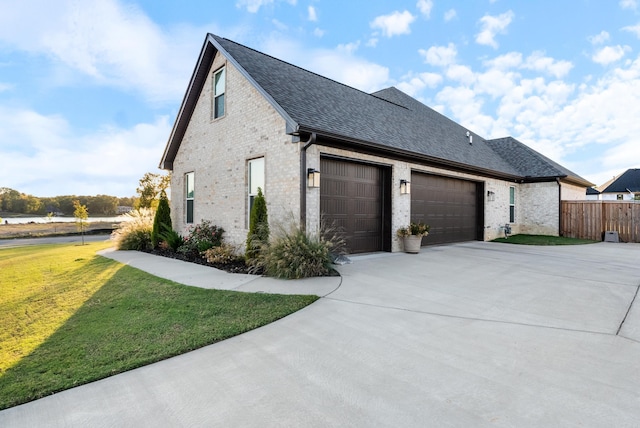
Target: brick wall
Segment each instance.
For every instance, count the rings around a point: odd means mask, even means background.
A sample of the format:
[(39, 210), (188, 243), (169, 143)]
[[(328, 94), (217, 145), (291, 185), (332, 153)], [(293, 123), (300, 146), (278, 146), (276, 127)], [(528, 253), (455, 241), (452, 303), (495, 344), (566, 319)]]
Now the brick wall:
[[(299, 188), (297, 179), (299, 175), (299, 146), (291, 142), (291, 137), (285, 134), (285, 121), (240, 73), (218, 53), (215, 59), (174, 162), (172, 186), (172, 219), (175, 229), (183, 235), (188, 226), (185, 222), (184, 174), (193, 170), (195, 174), (194, 225), (208, 219), (225, 229), (225, 238), (232, 243), (243, 245), (247, 235), (248, 203), (247, 160), (265, 156), (265, 195), (270, 221), (287, 217), (290, 213), (299, 214)], [(225, 113), (223, 118), (212, 119), (212, 75), (222, 66), (226, 66)]]

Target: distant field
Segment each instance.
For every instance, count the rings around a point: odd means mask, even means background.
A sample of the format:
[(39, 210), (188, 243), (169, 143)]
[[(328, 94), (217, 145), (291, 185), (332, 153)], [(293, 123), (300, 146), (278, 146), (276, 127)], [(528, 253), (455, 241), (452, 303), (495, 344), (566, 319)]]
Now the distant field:
[[(9, 224), (4, 224), (4, 219), (0, 227), (0, 239), (7, 239), (31, 237), (37, 237), (61, 235), (75, 234), (79, 232), (75, 223), (61, 223), (63, 222), (52, 223), (12, 224), (9, 218)], [(114, 228), (114, 224), (110, 222), (93, 222), (85, 225), (85, 233), (91, 233), (97, 231), (103, 231), (107, 233)]]

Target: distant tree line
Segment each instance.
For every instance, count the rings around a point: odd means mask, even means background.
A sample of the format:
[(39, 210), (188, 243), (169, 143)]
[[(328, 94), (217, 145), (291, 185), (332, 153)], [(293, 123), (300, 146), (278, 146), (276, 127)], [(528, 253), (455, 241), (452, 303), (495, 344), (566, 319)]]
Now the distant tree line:
[(127, 197), (121, 198), (107, 195), (85, 196), (70, 195), (50, 197), (38, 197), (20, 192), (10, 188), (4, 187), (0, 187), (0, 211), (33, 215), (46, 215), (50, 213), (56, 214), (73, 215), (75, 210), (74, 201), (79, 201), (81, 205), (84, 205), (92, 216), (110, 216), (118, 214), (118, 206), (126, 206), (135, 207), (138, 203), (138, 197)]

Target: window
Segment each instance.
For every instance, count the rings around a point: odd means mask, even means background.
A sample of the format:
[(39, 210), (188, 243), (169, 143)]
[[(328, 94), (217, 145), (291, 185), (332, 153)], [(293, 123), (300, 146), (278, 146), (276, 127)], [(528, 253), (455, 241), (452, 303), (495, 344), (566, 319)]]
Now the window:
[(509, 190), (509, 222), (514, 224), (515, 220), (515, 187), (510, 187)]
[(264, 183), (265, 185), (265, 165), (264, 158), (259, 158), (248, 161), (248, 206), (247, 225), (249, 225), (249, 219), (254, 200), (258, 193), (258, 187), (264, 192), (265, 190)]
[(224, 116), (225, 112), (225, 91), (226, 83), (225, 85), (226, 77), (225, 68), (223, 68), (214, 73), (214, 83), (213, 118), (215, 119)]
[(193, 223), (194, 219), (194, 172), (190, 172), (185, 174), (185, 189), (186, 223)]
[(617, 194), (616, 198), (618, 199), (616, 200), (623, 200), (624, 198), (623, 194)]

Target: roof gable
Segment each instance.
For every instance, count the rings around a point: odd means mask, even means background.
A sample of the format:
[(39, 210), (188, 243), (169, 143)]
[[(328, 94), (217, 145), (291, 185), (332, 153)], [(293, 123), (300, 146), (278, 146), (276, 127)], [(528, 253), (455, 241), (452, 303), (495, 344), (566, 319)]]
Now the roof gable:
[(603, 193), (615, 193), (640, 192), (640, 169), (629, 169), (614, 180), (600, 192)]

